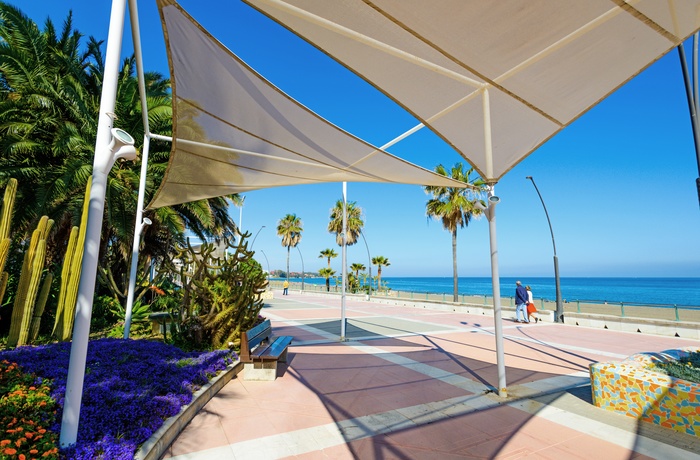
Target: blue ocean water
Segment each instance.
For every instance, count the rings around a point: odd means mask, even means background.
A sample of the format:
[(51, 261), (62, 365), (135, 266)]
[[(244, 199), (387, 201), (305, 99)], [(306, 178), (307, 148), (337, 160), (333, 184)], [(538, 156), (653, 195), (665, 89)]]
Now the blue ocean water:
[[(567, 301), (605, 301), (609, 303), (659, 304), (663, 305), (700, 306), (700, 278), (604, 278), (582, 277), (565, 277), (560, 279), (562, 298)], [(394, 290), (422, 293), (443, 293), (452, 294), (452, 277), (383, 277), (381, 281)], [(520, 279), (524, 285), (530, 286), (536, 299), (543, 298), (549, 300), (555, 300), (555, 279), (551, 277), (523, 278), (500, 277), (501, 297), (514, 297), (516, 279)], [(459, 294), (492, 296), (492, 283), (490, 277), (460, 277), (458, 281)], [(305, 283), (316, 284), (326, 284), (323, 278), (305, 278)], [(301, 282), (300, 278), (289, 281)], [(331, 279), (331, 286), (335, 285)]]

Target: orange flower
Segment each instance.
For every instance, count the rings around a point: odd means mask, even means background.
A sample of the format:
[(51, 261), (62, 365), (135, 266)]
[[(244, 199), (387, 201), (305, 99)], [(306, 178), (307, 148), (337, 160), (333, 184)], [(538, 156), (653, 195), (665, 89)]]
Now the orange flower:
[(44, 428), (40, 429), (37, 431), (41, 434), (42, 434), (46, 433), (46, 429), (42, 429)]
[(28, 452), (31, 454), (37, 454), (38, 452), (38, 450), (36, 449), (32, 449)]
[(19, 460), (26, 460), (26, 458), (24, 454), (21, 454), (18, 456)]
[(25, 436), (27, 439), (32, 439), (32, 438), (34, 435), (35, 434), (31, 432), (27, 432), (26, 431)]
[(3, 451), (4, 454), (9, 455), (13, 455), (17, 452), (16, 449), (10, 448), (5, 448)]
[(0, 447), (3, 447), (11, 443), (11, 441), (6, 439), (1, 441), (0, 442)]

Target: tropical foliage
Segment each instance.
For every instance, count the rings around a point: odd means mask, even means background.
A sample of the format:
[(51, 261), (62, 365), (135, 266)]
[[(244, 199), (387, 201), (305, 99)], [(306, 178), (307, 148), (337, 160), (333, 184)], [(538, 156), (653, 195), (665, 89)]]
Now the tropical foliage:
[(287, 248), (286, 273), (286, 278), (289, 279), (289, 271), (290, 249), (297, 246), (297, 244), (301, 241), (303, 228), (303, 224), (300, 218), (295, 215), (297, 214), (288, 214), (278, 221), (277, 234), (281, 239), (281, 245)]
[[(364, 226), (364, 222), (362, 219), (362, 208), (356, 205), (356, 202), (347, 202), (347, 231), (346, 244), (350, 246), (355, 244), (360, 236), (362, 230)], [(335, 233), (337, 244), (342, 247), (343, 241), (343, 200), (338, 200), (334, 208), (330, 209), (330, 220), (327, 228), (329, 233)]]
[(329, 248), (328, 248), (321, 251), (320, 250), (319, 258), (326, 258), (328, 263), (328, 268), (330, 268), (331, 264), (331, 259), (336, 257), (339, 255), (333, 249)]
[(382, 284), (381, 285), (382, 268), (390, 265), (389, 261), (386, 257), (382, 256), (377, 256), (372, 258), (372, 264), (377, 265), (378, 269), (377, 276), (377, 290), (381, 290)]
[(334, 276), (336, 272), (332, 269), (329, 267), (324, 267), (319, 270), (319, 276), (325, 278), (326, 285), (327, 291), (330, 291), (330, 278)]
[(443, 165), (439, 165), (435, 168), (435, 172), (464, 183), (466, 187), (425, 186), (424, 190), (432, 197), (426, 202), (426, 211), (428, 218), (440, 220), (443, 226), (452, 235), (453, 277), (453, 301), (458, 302), (457, 240), (457, 229), (466, 227), (473, 217), (480, 215), (481, 211), (475, 204), (484, 190), (485, 184), (481, 178), (472, 179), (473, 167), (465, 172), (462, 163), (457, 163), (448, 171)]
[[(42, 216), (46, 216), (55, 223), (47, 236), (45, 269), (59, 278), (61, 261), (65, 255), (71, 233), (80, 222), (85, 189), (92, 172), (103, 71), (102, 42), (90, 37), (83, 47), (81, 32), (74, 30), (70, 13), (60, 29), (48, 18), (42, 29), (14, 6), (0, 0), (0, 188), (4, 188), (11, 178), (19, 179), (13, 218), (12, 247), (6, 263), (8, 278), (4, 305), (13, 304), (23, 260), (21, 251)], [(236, 227), (228, 213), (229, 196), (148, 211), (144, 214), (153, 222), (143, 233), (137, 284), (139, 297), (149, 290), (148, 267), (168, 262), (178, 246), (184, 245), (186, 231), (202, 239), (224, 239), (236, 233)], [(127, 291), (140, 165), (138, 161), (134, 163), (116, 163), (108, 177), (99, 261), (97, 295), (107, 295), (124, 303)], [(144, 134), (134, 57), (123, 60), (119, 74), (114, 125), (124, 129), (140, 142)], [(172, 134), (172, 105), (169, 81), (158, 73), (145, 73), (146, 100), (151, 131), (166, 135)], [(154, 140), (150, 144), (145, 200), (149, 202), (164, 175), (169, 157), (170, 144)], [(54, 315), (57, 290), (55, 285), (48, 294), (47, 316)], [(44, 333), (49, 333), (52, 321), (41, 322)]]

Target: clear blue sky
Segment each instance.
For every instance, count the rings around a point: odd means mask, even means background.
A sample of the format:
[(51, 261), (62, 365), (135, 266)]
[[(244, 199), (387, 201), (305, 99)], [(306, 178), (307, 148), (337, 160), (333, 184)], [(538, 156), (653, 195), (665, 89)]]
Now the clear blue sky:
[[(527, 175), (533, 176), (547, 205), (555, 236), (561, 276), (700, 277), (700, 211), (695, 184), (698, 171), (678, 54), (675, 49), (545, 144), (509, 172), (495, 187), (501, 201), (497, 209), (497, 233), (501, 276), (529, 277), (553, 276), (552, 241), (542, 205)], [(335, 124), (376, 145), (382, 145), (417, 124), (415, 119), (353, 74), (257, 12), (237, 1), (224, 2), (183, 0), (179, 3), (220, 41), (278, 87)], [(452, 276), (451, 237), (436, 220), (429, 223), (424, 213), (427, 196), (419, 186), (348, 183), (348, 198), (364, 209), (365, 233), (372, 256), (384, 255), (392, 264), (383, 270), (384, 276)], [(324, 248), (340, 249), (326, 229), (330, 207), (343, 195), (341, 183), (262, 190), (246, 194), (242, 227), (257, 236), (254, 248), (265, 252), (258, 257), (265, 268), (284, 269), (287, 253), (275, 231), (278, 220), (288, 213), (297, 213), (305, 226), (300, 247), (306, 271), (315, 271), (326, 265), (318, 256)], [(74, 26), (86, 36), (107, 39), (111, 2), (89, 0), (30, 0), (13, 2), (41, 26), (49, 16), (59, 28), (70, 9), (74, 12)], [(490, 276), (488, 221), (480, 218), (458, 232), (458, 263), (460, 276)], [(449, 166), (464, 159), (425, 129), (390, 148), (390, 152), (431, 170), (439, 163)], [(162, 29), (154, 1), (140, 1), (139, 8), (145, 66), (148, 71), (168, 72)], [(362, 242), (348, 249), (348, 263), (368, 263), (367, 250)], [(299, 251), (292, 250), (290, 270), (301, 271)], [(131, 32), (127, 25), (123, 52), (132, 53)], [(342, 265), (338, 256), (331, 264), (339, 272)], [(202, 81), (206, 85), (207, 71), (202, 68)], [(231, 209), (238, 223), (239, 209)]]

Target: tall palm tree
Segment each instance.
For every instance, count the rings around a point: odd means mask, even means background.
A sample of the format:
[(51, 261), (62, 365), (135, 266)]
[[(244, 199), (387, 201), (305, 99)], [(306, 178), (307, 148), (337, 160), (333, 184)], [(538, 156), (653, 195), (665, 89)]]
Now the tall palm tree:
[(330, 290), (330, 278), (334, 276), (336, 272), (332, 269), (329, 267), (324, 267), (319, 270), (319, 275), (324, 278), (325, 278), (327, 291), (328, 293)]
[(389, 261), (385, 256), (377, 256), (372, 258), (372, 264), (377, 265), (378, 269), (377, 278), (378, 278), (377, 285), (377, 291), (381, 290), (381, 285), (382, 267), (391, 265)]
[(301, 219), (294, 214), (288, 214), (279, 220), (277, 228), (277, 235), (282, 238), (281, 245), (287, 248), (286, 278), (289, 279), (289, 271), (290, 249), (296, 246), (300, 241), (302, 236), (303, 226)]
[(428, 186), (424, 187), (425, 192), (433, 196), (426, 202), (426, 211), (428, 218), (433, 218), (441, 221), (444, 228), (451, 233), (452, 239), (453, 273), (453, 301), (458, 302), (457, 240), (457, 229), (467, 227), (472, 218), (481, 215), (481, 210), (475, 206), (485, 188), (485, 183), (481, 178), (471, 179), (470, 175), (474, 172), (472, 168), (465, 172), (462, 163), (457, 162), (449, 172), (443, 165), (439, 165), (435, 168), (435, 172), (467, 184), (469, 186), (462, 188), (458, 187)]
[[(350, 246), (356, 243), (364, 226), (364, 222), (362, 219), (362, 208), (356, 205), (356, 202), (347, 202), (347, 232), (346, 245)], [(327, 228), (329, 233), (335, 233), (336, 237), (336, 242), (340, 247), (343, 243), (342, 239), (343, 225), (343, 200), (338, 200), (334, 208), (330, 209), (330, 221)]]
[(321, 251), (320, 252), (319, 258), (327, 258), (328, 264), (328, 268), (330, 268), (331, 263), (331, 259), (336, 257), (339, 255), (332, 249), (328, 248)]

